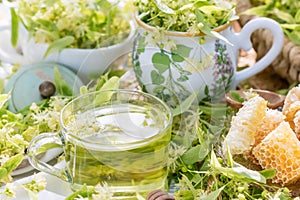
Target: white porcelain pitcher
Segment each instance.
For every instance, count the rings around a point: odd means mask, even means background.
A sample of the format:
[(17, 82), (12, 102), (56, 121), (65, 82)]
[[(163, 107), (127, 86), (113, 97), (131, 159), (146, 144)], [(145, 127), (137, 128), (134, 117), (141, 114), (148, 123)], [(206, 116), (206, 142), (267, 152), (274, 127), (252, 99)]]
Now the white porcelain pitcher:
[[(230, 24), (219, 27), (216, 31), (226, 38), (227, 42), (218, 38), (204, 35), (193, 36), (189, 33), (168, 31), (164, 32), (158, 30), (144, 23), (140, 20), (136, 19), (138, 26), (138, 35), (135, 41), (133, 53), (133, 64), (137, 79), (142, 87), (148, 92), (156, 95), (173, 105), (178, 103), (197, 90), (200, 99), (207, 97), (219, 97), (223, 96), (225, 92), (235, 88), (242, 81), (260, 72), (268, 66), (276, 57), (282, 49), (284, 37), (283, 32), (279, 24), (273, 20), (266, 18), (257, 18), (246, 24), (239, 33), (235, 32)], [(238, 53), (239, 49), (248, 50), (252, 48), (250, 37), (253, 32), (261, 28), (271, 29), (274, 39), (273, 45), (267, 54), (255, 64), (241, 71), (237, 71), (237, 67)]]

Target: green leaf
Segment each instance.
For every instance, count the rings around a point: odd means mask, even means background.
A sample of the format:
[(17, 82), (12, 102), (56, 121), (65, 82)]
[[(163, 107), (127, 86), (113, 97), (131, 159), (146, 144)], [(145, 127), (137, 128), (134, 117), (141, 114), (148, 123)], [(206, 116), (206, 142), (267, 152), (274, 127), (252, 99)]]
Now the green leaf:
[(73, 43), (75, 39), (73, 39), (75, 38), (71, 36), (67, 36), (65, 37), (64, 37), (55, 41), (51, 44), (49, 46), (46, 51), (46, 53), (45, 53), (43, 58), (45, 59), (49, 54), (54, 52), (58, 52), (65, 48)]
[(245, 101), (243, 97), (237, 92), (233, 91), (230, 91), (230, 96), (231, 94), (232, 99), (238, 102), (243, 103)]
[(259, 173), (265, 177), (267, 179), (269, 179), (275, 177), (276, 173), (276, 170), (274, 169), (265, 169), (267, 170), (263, 170), (259, 172)]
[(206, 0), (199, 0), (195, 2), (194, 5), (194, 6), (198, 7), (207, 6), (205, 5), (210, 5), (210, 3)]
[(155, 53), (152, 58), (152, 62), (154, 66), (159, 72), (159, 73), (163, 73), (164, 72), (168, 69), (170, 68), (170, 64), (171, 62), (169, 56), (163, 53)]
[(108, 78), (110, 78), (115, 76), (120, 78), (129, 70), (121, 69), (115, 69), (117, 70), (113, 70), (108, 72)]
[(84, 86), (81, 86), (80, 89), (80, 95), (86, 94), (90, 91), (88, 91), (88, 88), (85, 84)]
[(185, 112), (185, 111), (189, 110), (189, 109), (193, 103), (194, 103), (198, 96), (199, 90), (198, 90), (193, 93), (187, 98), (182, 102), (175, 108), (172, 111), (173, 116), (176, 116), (180, 114)]
[(199, 106), (200, 111), (205, 114), (213, 117), (217, 117), (224, 116), (224, 113), (225, 115), (228, 108), (224, 105), (224, 106), (219, 105), (221, 106), (210, 107), (204, 106)]
[(300, 10), (298, 10), (295, 16), (295, 21), (296, 23), (300, 23)]
[(108, 75), (108, 73), (104, 73), (106, 74), (101, 75), (101, 77), (97, 80), (95, 85), (88, 90), (90, 91), (96, 91), (100, 90), (103, 85), (109, 80)]
[(143, 37), (141, 36), (138, 40), (138, 42), (137, 53), (140, 54), (144, 52), (145, 50), (146, 45), (145, 41), (145, 37)]
[(19, 21), (18, 16), (15, 11), (14, 8), (10, 8), (11, 14), (11, 43), (13, 47), (16, 47), (18, 41), (19, 27)]
[(286, 23), (293, 24), (295, 23), (295, 18), (294, 20), (293, 16), (286, 12), (282, 11), (278, 9), (274, 9), (273, 14), (280, 19)]
[(5, 88), (5, 84), (6, 86), (5, 81), (4, 79), (0, 79), (0, 93), (3, 93)]
[(259, 173), (259, 172), (245, 168), (246, 167), (239, 165), (241, 166), (230, 168), (223, 168), (221, 172), (228, 177), (234, 179), (239, 179), (239, 180), (251, 182), (254, 181), (265, 184), (266, 182), (266, 178)]
[(5, 169), (7, 168), (2, 168), (1, 166), (0, 171), (0, 180), (5, 179), (3, 178), (7, 177), (8, 173), (9, 174), (7, 170)]
[(209, 36), (218, 38), (218, 39), (222, 40), (231, 45), (233, 45), (229, 40), (219, 33), (215, 31), (212, 30), (204, 21), (204, 17), (200, 10), (198, 9), (195, 10), (196, 18), (196, 19), (198, 23), (202, 23), (203, 25), (202, 29), (201, 27), (201, 32)]
[(184, 154), (183, 153), (182, 160), (183, 162), (188, 165), (190, 164), (194, 164), (194, 163), (203, 161), (206, 157), (209, 154), (210, 150), (207, 144), (208, 143), (203, 143), (205, 144), (195, 146), (190, 149)]
[(241, 15), (244, 14), (252, 15), (265, 16), (267, 12), (269, 9), (270, 8), (266, 5), (263, 5), (259, 6), (253, 7), (249, 9), (244, 12), (241, 13)]
[[(24, 157), (24, 155), (22, 154), (18, 154), (16, 155), (15, 155), (11, 157), (6, 161), (3, 163), (0, 169), (5, 169), (4, 171), (2, 170), (1, 170), (3, 174), (2, 175), (4, 175), (3, 171), (4, 172), (6, 169), (7, 174), (9, 174), (18, 167), (21, 163)], [(0, 179), (1, 180), (3, 178), (5, 178), (1, 176)]]
[(160, 1), (162, 0), (153, 0), (153, 1), (159, 10), (167, 14), (175, 14), (175, 11), (169, 7), (165, 4)]
[(210, 163), (212, 168), (222, 174), (232, 179), (237, 180), (249, 182), (256, 182), (265, 184), (266, 182), (266, 178), (257, 171), (251, 170), (233, 161), (233, 167), (228, 168), (226, 167), (222, 167), (215, 154), (214, 151), (211, 151), (211, 159)]
[(288, 29), (293, 30), (297, 29), (298, 31), (300, 28), (300, 24), (280, 24), (280, 26), (284, 29)]
[(0, 109), (3, 108), (6, 103), (10, 97), (10, 95), (8, 94), (0, 94)]
[(234, 161), (232, 155), (230, 151), (230, 147), (229, 147), (228, 143), (224, 144), (226, 145), (226, 151), (225, 149), (226, 156), (227, 164), (229, 167), (233, 167), (234, 165)]
[(300, 45), (300, 32), (295, 30), (290, 33), (287, 33), (287, 34), (289, 38), (294, 44), (299, 45)]
[(208, 85), (205, 85), (204, 94), (207, 96), (209, 96), (209, 89)]
[(199, 9), (195, 9), (195, 11), (196, 19), (197, 23), (201, 23), (204, 22), (204, 17), (200, 10)]
[(210, 193), (205, 197), (200, 197), (199, 200), (216, 200), (220, 198), (218, 198), (225, 187), (226, 186), (222, 186), (222, 187)]
[(162, 84), (165, 80), (164, 76), (161, 75), (161, 74), (154, 70), (152, 70), (151, 73), (151, 77), (152, 83), (158, 85)]
[(217, 170), (219, 170), (223, 169), (223, 168), (220, 163), (218, 159), (217, 158), (216, 153), (215, 155), (214, 151), (211, 151), (210, 162), (211, 167)]
[(219, 33), (215, 31), (209, 30), (211, 31), (206, 31), (206, 29), (203, 29), (204, 33), (210, 36), (215, 37), (221, 40), (222, 40), (228, 44), (232, 46), (234, 45), (225, 37)]
[(189, 57), (190, 51), (193, 49), (184, 45), (178, 44), (176, 46), (176, 49), (172, 50), (172, 57), (173, 61), (178, 62), (182, 62), (186, 59), (185, 58)]
[(59, 95), (66, 96), (71, 96), (73, 95), (73, 91), (72, 89), (64, 79), (63, 79), (57, 66), (55, 66), (54, 69), (54, 82), (56, 89), (56, 90)]
[(58, 144), (52, 143), (46, 143), (48, 144), (44, 144), (38, 149), (39, 150), (35, 153), (38, 154), (46, 152), (51, 149), (58, 148), (62, 148), (62, 146)]
[(188, 187), (188, 188), (192, 193), (195, 200), (197, 196), (197, 192), (192, 183), (188, 178), (188, 177), (183, 174), (182, 173), (182, 178), (184, 182), (185, 182)]
[[(114, 90), (119, 88), (120, 82), (120, 78), (119, 78), (115, 76), (107, 80), (99, 90), (99, 91)], [(110, 101), (111, 97), (112, 97), (113, 93), (112, 91), (107, 91), (109, 92), (104, 92), (97, 95), (96, 96), (94, 100), (95, 105), (103, 104), (104, 103)]]
[(109, 90), (114, 90), (119, 88), (120, 82), (120, 78), (116, 76), (112, 76), (114, 77), (109, 78), (102, 86), (100, 90), (100, 91)]
[(73, 193), (64, 199), (67, 200), (74, 200), (80, 197), (82, 198), (86, 198), (90, 197), (90, 199), (95, 192), (96, 192), (94, 187), (87, 187), (85, 183), (81, 188)]

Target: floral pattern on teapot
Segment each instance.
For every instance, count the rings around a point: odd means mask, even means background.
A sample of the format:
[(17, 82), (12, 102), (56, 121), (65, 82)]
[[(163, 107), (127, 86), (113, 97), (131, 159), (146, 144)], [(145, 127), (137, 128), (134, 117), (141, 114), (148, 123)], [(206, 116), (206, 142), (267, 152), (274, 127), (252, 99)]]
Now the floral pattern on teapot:
[[(133, 53), (133, 66), (137, 79), (144, 90), (148, 92), (147, 87), (144, 83), (143, 76), (144, 71), (141, 67), (141, 60), (138, 58), (145, 53), (145, 48), (153, 48), (154, 53), (150, 56), (151, 64), (150, 69), (151, 83), (146, 83), (152, 85), (151, 93), (169, 103), (169, 105), (175, 105), (192, 94), (192, 92), (186, 88), (186, 82), (188, 82), (192, 73), (200, 73), (205, 70), (212, 68), (213, 83), (209, 86), (208, 84), (202, 87), (207, 98), (215, 97), (219, 97), (225, 93), (230, 87), (234, 71), (232, 60), (228, 54), (226, 45), (223, 41), (215, 40), (215, 52), (209, 54), (201, 44), (202, 43), (206, 43), (204, 37), (199, 39), (199, 51), (202, 51), (199, 59), (195, 59), (191, 51), (193, 47), (176, 42), (169, 37), (163, 38), (163, 34), (159, 32), (155, 34), (149, 34), (149, 32), (144, 32), (144, 34), (138, 34), (138, 35), (135, 41)], [(175, 71), (180, 76), (173, 76)]]

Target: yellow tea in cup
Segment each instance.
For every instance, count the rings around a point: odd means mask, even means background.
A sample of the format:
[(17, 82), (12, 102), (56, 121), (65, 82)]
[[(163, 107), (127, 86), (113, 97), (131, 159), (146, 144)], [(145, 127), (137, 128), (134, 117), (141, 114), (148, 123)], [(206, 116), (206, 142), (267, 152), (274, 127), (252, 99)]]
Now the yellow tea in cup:
[[(62, 129), (61, 136), (62, 140), (61, 144), (64, 151), (66, 164), (65, 173), (61, 178), (66, 179), (71, 183), (71, 187), (75, 190), (85, 184), (89, 186), (106, 183), (114, 194), (115, 199), (130, 198), (135, 199), (136, 193), (145, 196), (151, 191), (157, 189), (164, 189), (167, 175), (168, 152), (168, 148), (171, 138), (171, 130), (172, 116), (170, 110), (166, 104), (157, 98), (151, 95), (136, 91), (120, 90), (106, 91), (91, 93), (73, 100), (61, 111), (61, 123)], [(46, 143), (39, 136), (39, 140), (34, 140), (30, 146), (31, 152), (41, 144)], [(38, 169), (55, 175), (59, 174), (53, 169), (44, 170), (39, 164), (32, 164)], [(48, 143), (58, 143), (54, 141), (51, 141), (46, 137)], [(32, 158), (36, 159), (34, 155)]]

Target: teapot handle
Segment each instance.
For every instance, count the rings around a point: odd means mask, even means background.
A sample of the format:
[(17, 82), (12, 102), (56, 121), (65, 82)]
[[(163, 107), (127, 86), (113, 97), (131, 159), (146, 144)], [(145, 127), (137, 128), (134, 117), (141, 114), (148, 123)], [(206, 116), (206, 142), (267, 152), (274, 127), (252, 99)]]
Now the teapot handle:
[(281, 51), (283, 46), (284, 40), (284, 35), (282, 29), (278, 23), (272, 19), (261, 17), (262, 18), (257, 18), (250, 21), (243, 27), (240, 33), (236, 34), (237, 39), (237, 43), (239, 47), (247, 51), (251, 49), (252, 47), (251, 39), (251, 35), (254, 31), (258, 29), (263, 28), (269, 29), (272, 33), (274, 39), (272, 40), (274, 41), (269, 51), (257, 62), (253, 65), (243, 70), (236, 73), (233, 80), (232, 87), (234, 88), (242, 81), (260, 72), (270, 65), (275, 59)]

